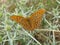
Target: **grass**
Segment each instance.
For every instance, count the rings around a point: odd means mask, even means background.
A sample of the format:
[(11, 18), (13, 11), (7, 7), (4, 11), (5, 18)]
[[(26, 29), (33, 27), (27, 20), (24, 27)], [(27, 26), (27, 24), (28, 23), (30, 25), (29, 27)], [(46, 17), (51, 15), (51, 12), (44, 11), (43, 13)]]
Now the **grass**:
[[(0, 2), (0, 45), (60, 45), (60, 37), (59, 39), (60, 35), (59, 36), (60, 32), (60, 7), (59, 9), (60, 5), (60, 1), (58, 0), (45, 0), (47, 1), (41, 0), (36, 0), (38, 1), (34, 0), (29, 1), (25, 0), (7, 0), (6, 2), (2, 2), (4, 1)], [(46, 9), (47, 12), (45, 13), (42, 19), (42, 20), (41, 24), (40, 29), (35, 29), (35, 30), (31, 32), (24, 29), (23, 28), (23, 27), (10, 19), (10, 16), (14, 15), (18, 15), (26, 17), (30, 16), (33, 12), (41, 8), (42, 8)]]

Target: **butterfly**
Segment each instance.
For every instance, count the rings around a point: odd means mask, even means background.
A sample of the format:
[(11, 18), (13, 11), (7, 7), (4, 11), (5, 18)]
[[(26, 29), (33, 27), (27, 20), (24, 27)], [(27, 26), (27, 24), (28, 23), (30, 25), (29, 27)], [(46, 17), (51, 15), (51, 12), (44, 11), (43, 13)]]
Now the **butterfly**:
[(45, 9), (39, 9), (39, 10), (31, 14), (30, 17), (26, 17), (15, 15), (10, 16), (10, 19), (14, 21), (15, 21), (21, 25), (22, 25), (23, 28), (27, 30), (33, 31), (33, 30), (38, 28), (38, 27), (41, 22), (43, 15), (46, 11)]

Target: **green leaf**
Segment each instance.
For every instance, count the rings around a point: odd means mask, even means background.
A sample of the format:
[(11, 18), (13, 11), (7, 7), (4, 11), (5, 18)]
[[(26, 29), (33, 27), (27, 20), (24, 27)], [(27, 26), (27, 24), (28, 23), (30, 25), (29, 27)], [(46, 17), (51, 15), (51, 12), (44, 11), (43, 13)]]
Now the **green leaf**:
[(0, 42), (2, 42), (2, 36), (0, 36)]
[(4, 15), (2, 14), (4, 13), (0, 12), (0, 18)]

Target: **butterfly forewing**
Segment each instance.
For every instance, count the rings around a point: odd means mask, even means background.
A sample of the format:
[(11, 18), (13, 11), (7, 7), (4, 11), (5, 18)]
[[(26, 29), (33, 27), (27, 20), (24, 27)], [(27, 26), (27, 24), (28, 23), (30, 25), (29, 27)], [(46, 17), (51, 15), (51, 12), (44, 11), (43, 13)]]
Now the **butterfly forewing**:
[(27, 30), (33, 30), (31, 28), (31, 24), (30, 23), (29, 18), (25, 18), (21, 16), (14, 15), (10, 17), (10, 18), (20, 24)]
[(31, 24), (33, 29), (37, 28), (41, 22), (43, 14), (45, 13), (45, 9), (41, 9), (31, 15), (30, 18)]

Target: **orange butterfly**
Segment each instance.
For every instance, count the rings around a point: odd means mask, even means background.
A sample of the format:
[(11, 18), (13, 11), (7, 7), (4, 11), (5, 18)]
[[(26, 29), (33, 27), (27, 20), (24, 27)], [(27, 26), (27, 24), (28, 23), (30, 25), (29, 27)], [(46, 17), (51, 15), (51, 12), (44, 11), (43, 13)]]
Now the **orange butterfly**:
[(25, 18), (26, 17), (14, 15), (10, 17), (10, 18), (20, 24), (24, 27), (24, 29), (28, 30), (32, 30), (31, 31), (37, 28), (38, 28), (39, 25), (42, 19), (43, 14), (47, 11), (45, 9), (41, 9), (39, 10), (34, 13), (29, 17)]

